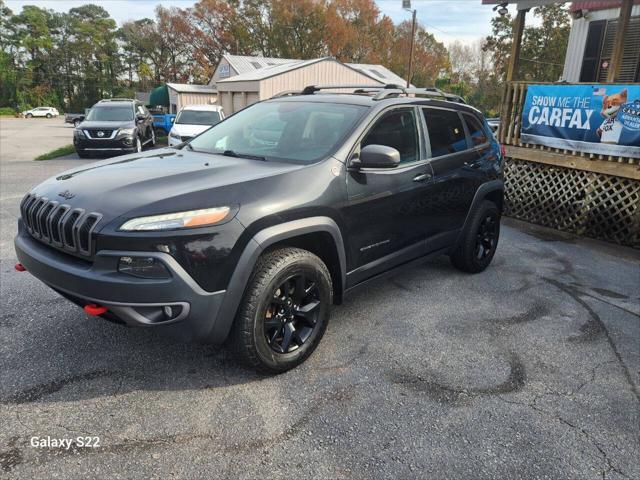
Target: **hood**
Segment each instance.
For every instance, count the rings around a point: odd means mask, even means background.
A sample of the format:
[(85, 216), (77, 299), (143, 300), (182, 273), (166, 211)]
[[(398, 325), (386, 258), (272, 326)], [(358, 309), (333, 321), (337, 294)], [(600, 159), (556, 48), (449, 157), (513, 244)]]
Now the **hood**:
[(134, 128), (137, 124), (133, 121), (91, 121), (85, 120), (80, 124), (82, 125), (81, 129), (96, 129), (113, 130), (123, 128)]
[(194, 136), (199, 134), (212, 127), (210, 125), (202, 125), (180, 124), (174, 124), (172, 127), (171, 132), (180, 136)]
[[(127, 155), (79, 167), (50, 178), (33, 189), (31, 193), (90, 212), (103, 214), (102, 228), (113, 219), (128, 214), (135, 216), (156, 214), (211, 207), (227, 203), (237, 204), (243, 202), (239, 196), (252, 189), (235, 188), (236, 185), (302, 168), (302, 166), (287, 163), (269, 162), (193, 152), (168, 148), (143, 153)], [(235, 185), (232, 189), (222, 188), (229, 185)]]

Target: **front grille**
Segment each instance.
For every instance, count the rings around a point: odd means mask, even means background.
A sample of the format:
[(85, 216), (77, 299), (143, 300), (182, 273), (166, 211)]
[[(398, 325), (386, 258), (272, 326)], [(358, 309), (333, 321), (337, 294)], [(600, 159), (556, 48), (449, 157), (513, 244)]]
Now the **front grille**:
[(68, 205), (62, 205), (55, 201), (50, 201), (46, 198), (28, 194), (22, 201), (20, 207), (22, 219), (28, 231), (34, 238), (58, 248), (85, 256), (91, 256), (93, 252), (93, 232), (103, 215), (93, 212), (87, 213), (82, 209), (73, 209)]
[[(89, 134), (90, 139), (91, 138), (96, 139), (106, 139), (110, 138), (113, 134), (114, 130), (112, 129), (89, 129), (85, 131)], [(99, 135), (99, 132), (102, 132), (102, 136)]]

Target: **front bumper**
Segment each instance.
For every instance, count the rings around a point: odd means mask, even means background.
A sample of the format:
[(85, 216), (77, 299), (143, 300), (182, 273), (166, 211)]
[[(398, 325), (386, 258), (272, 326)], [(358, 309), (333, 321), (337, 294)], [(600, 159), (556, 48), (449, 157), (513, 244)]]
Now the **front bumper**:
[[(14, 242), (17, 257), (29, 273), (81, 306), (92, 302), (108, 308), (107, 318), (114, 317), (131, 326), (153, 327), (175, 338), (192, 341), (222, 342), (225, 338), (216, 338), (211, 335), (226, 291), (210, 292), (203, 290), (169, 254), (158, 252), (121, 251), (105, 250), (97, 252), (92, 263), (58, 251), (32, 238), (21, 226)], [(144, 279), (117, 272), (118, 259), (122, 256), (136, 256), (155, 257), (163, 262), (170, 274), (169, 279)], [(170, 306), (176, 314), (170, 319), (163, 312), (163, 306)]]
[(77, 151), (78, 150), (101, 152), (102, 151), (107, 152), (111, 151), (128, 152), (135, 152), (135, 137), (118, 137), (111, 139), (88, 139), (88, 138), (75, 135), (74, 138), (74, 145)]

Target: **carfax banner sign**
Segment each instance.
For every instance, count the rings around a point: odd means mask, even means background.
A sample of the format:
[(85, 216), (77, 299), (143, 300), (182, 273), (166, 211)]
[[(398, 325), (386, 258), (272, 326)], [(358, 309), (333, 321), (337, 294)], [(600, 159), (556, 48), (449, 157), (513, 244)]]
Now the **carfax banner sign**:
[(616, 85), (529, 85), (522, 115), (521, 142), (526, 143), (538, 144), (556, 148), (599, 154), (640, 158), (640, 85), (614, 84)]

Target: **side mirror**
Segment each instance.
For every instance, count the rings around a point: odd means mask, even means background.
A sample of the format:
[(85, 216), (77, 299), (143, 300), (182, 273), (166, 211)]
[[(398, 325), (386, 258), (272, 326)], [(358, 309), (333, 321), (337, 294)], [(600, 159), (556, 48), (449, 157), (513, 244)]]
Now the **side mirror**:
[(354, 158), (351, 162), (351, 166), (357, 168), (394, 168), (398, 166), (400, 162), (400, 154), (398, 150), (392, 147), (382, 145), (373, 144), (363, 147), (361, 150), (358, 158)]
[(139, 121), (144, 121), (146, 119), (146, 115), (138, 113), (136, 116), (136, 119)]

